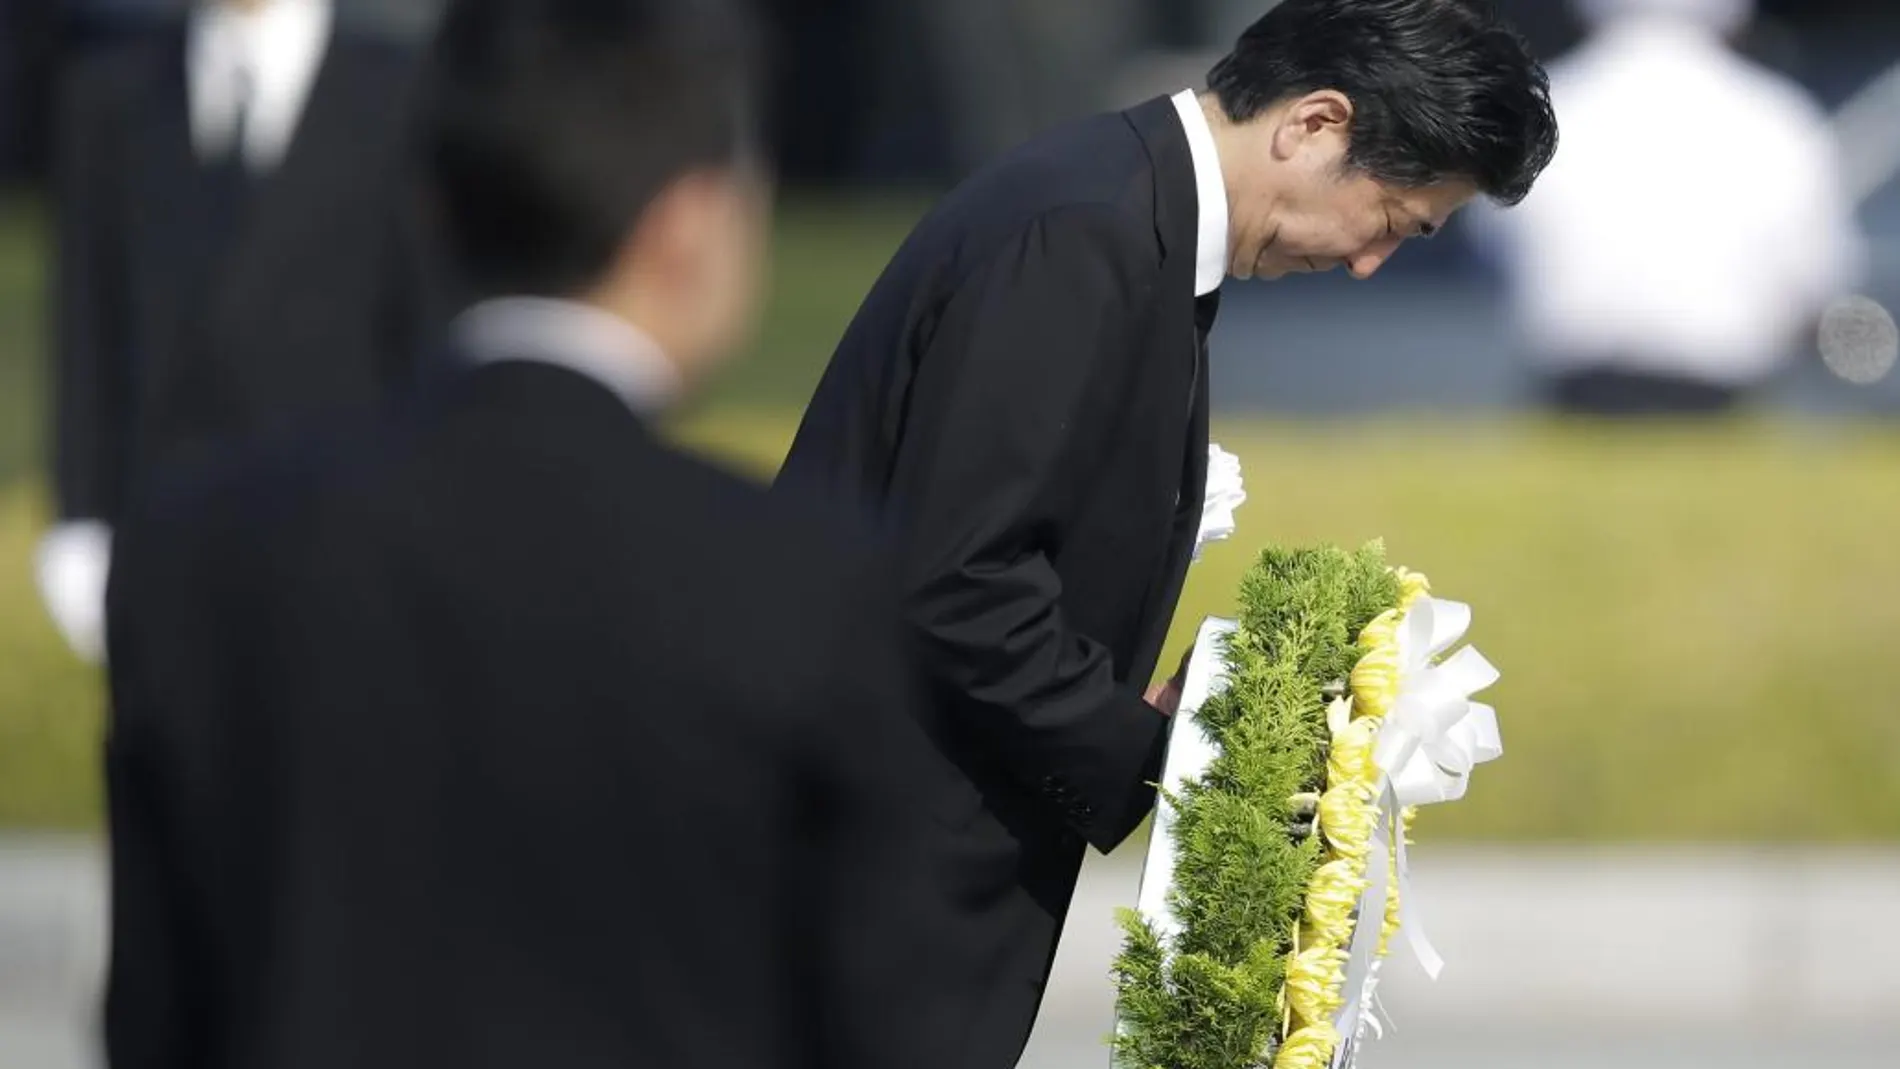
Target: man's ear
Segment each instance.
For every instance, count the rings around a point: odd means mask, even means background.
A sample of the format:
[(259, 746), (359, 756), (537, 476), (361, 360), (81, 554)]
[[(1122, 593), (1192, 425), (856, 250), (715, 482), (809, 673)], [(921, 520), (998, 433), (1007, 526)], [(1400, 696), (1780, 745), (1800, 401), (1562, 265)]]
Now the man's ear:
[(1293, 100), (1281, 114), (1274, 132), (1273, 146), (1276, 157), (1286, 159), (1298, 154), (1310, 142), (1329, 137), (1342, 137), (1349, 130), (1354, 111), (1350, 98), (1338, 90), (1322, 89), (1307, 93)]
[(655, 268), (665, 272), (690, 271), (705, 234), (718, 231), (710, 226), (718, 217), (730, 211), (734, 192), (731, 176), (718, 171), (702, 170), (681, 175), (661, 190), (648, 205), (628, 242), (629, 249)]

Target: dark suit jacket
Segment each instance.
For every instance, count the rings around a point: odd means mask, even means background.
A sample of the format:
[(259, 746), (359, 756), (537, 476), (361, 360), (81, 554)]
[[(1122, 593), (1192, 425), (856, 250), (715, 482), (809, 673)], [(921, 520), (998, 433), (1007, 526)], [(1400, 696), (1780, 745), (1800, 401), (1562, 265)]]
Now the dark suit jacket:
[(55, 486), (62, 517), (116, 521), (130, 485), (158, 461), (186, 447), (265, 433), (363, 408), (411, 378), (412, 359), (434, 322), (430, 259), (423, 249), (407, 182), (406, 104), (416, 64), (408, 51), (340, 28), (332, 38), (286, 157), (235, 197), (193, 150), (187, 92), (186, 35), (181, 27), (87, 56), (73, 69), (62, 90), (55, 178), (57, 268), (54, 280)]
[(961, 996), (974, 1033), (965, 1065), (998, 1069), (1013, 1063), (1027, 1035), (1087, 841), (1108, 851), (1150, 812), (1165, 720), (1142, 700), (1182, 585), (1204, 493), (1207, 442), (1205, 336), (1214, 308), (1194, 297), (1198, 203), (1191, 155), (1178, 116), (1165, 98), (1124, 113), (1096, 117), (1034, 141), (964, 184), (919, 224), (870, 293), (824, 374), (778, 483), (865, 501), (885, 515), (899, 547), (907, 607), (938, 690), (931, 730), (961, 771), (962, 829), (940, 842), (958, 872), (939, 898), (918, 907), (933, 928), (954, 933), (933, 969)]
[(410, 419), (342, 436), (349, 444), (293, 449), (170, 482), (122, 528), (110, 588), (112, 937), (105, 1036), (114, 1069), (276, 1069), (840, 1067), (920, 1065), (931, 1033), (896, 910), (917, 899), (914, 751), (920, 753), (896, 626), (871, 553), (784, 501), (662, 447), (615, 395), (570, 371), (508, 362), (457, 377)]

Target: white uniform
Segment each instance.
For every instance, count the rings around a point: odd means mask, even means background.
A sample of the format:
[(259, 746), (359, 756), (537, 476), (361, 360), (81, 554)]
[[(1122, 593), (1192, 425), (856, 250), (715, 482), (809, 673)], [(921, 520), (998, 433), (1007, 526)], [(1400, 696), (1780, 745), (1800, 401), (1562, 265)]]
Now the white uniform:
[(1528, 199), (1514, 210), (1473, 208), (1474, 231), (1494, 246), (1509, 279), (1511, 307), (1529, 354), (1546, 374), (1605, 369), (1739, 389), (1761, 382), (1798, 350), (1824, 303), (1856, 284), (1866, 256), (1839, 173), (1837, 151), (1824, 113), (1800, 86), (1737, 55), (1722, 39), (1723, 24), (1747, 13), (1740, 0), (1593, 0), (1587, 13), (1605, 19), (1589, 41), (1551, 68), (1553, 101), (1561, 128), (1558, 153)]

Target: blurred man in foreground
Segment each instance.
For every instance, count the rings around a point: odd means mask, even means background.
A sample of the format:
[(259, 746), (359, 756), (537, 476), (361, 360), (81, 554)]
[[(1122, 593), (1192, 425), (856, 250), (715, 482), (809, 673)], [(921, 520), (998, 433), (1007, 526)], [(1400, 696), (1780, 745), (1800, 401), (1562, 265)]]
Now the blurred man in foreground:
[(103, 642), (102, 604), (113, 534), (133, 487), (170, 456), (366, 409), (412, 383), (415, 353), (437, 325), (429, 258), (416, 234), (407, 132), (415, 59), (411, 51), (339, 24), (332, 0), (199, 0), (182, 24), (85, 56), (65, 80), (56, 130), (55, 203), (53, 478), (59, 520), (39, 548), (38, 579), (50, 614), (76, 653), (96, 661)]
[(1580, 49), (1552, 66), (1552, 96), (1564, 119), (1565, 145), (1533, 195), (1511, 213), (1473, 213), (1479, 239), (1496, 249), (1508, 283), (1512, 315), (1547, 402), (1559, 411), (1590, 415), (1704, 415), (1724, 412), (1755, 393), (1802, 351), (1827, 303), (1854, 285), (1865, 256), (1827, 117), (1803, 87), (1741, 56), (1724, 38), (1746, 26), (1752, 0), (1573, 0), (1593, 31)]
[(753, 308), (768, 194), (751, 158), (754, 67), (742, 26), (714, 0), (462, 0), (449, 14), (435, 53), (425, 123), (434, 190), (451, 250), (478, 294), (424, 398), (397, 419), (183, 476), (138, 505), (124, 533), (110, 588), (112, 936), (106, 1043), (115, 1069), (669, 1066), (712, 1069), (921, 1065), (909, 978), (917, 961), (884, 918), (912, 895), (908, 692), (872, 554), (791, 504), (661, 445), (648, 422), (694, 387), (739, 343)]

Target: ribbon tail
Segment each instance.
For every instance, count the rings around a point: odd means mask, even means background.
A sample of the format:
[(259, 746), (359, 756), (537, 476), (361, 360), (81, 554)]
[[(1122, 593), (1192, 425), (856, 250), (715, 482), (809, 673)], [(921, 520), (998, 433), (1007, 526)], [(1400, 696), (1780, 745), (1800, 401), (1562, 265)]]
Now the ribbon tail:
[(1436, 981), (1445, 963), (1425, 934), (1409, 878), (1409, 866), (1403, 830), (1399, 821), (1399, 799), (1390, 776), (1384, 778), (1379, 803), (1379, 818), (1367, 866), (1368, 886), (1361, 900), (1344, 983), (1349, 1000), (1334, 1022), (1341, 1038), (1330, 1069), (1351, 1069), (1366, 1031), (1382, 1039), (1389, 1022), (1379, 990), (1379, 962), (1376, 953), (1388, 895), (1394, 889), (1399, 895), (1400, 926), (1414, 955), (1429, 977)]
[(1343, 989), (1348, 997), (1345, 1006), (1335, 1018), (1335, 1027), (1342, 1040), (1335, 1052), (1332, 1069), (1349, 1069), (1356, 1057), (1357, 1043), (1368, 1006), (1372, 977), (1377, 965), (1377, 949), (1387, 900), (1390, 865), (1388, 837), (1391, 824), (1390, 790), (1388, 786), (1380, 803), (1380, 812), (1367, 863), (1368, 886), (1360, 899), (1353, 938), (1351, 942)]
[[(1402, 833), (1395, 836), (1394, 854), (1400, 898), (1400, 926), (1415, 957), (1430, 979), (1436, 981), (1442, 972), (1445, 962), (1425, 933), (1422, 918), (1416, 904), (1418, 899), (1411, 885), (1405, 839)], [(1391, 786), (1387, 786), (1387, 798), (1391, 799)]]

